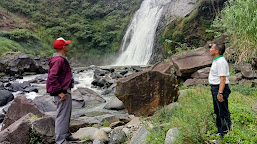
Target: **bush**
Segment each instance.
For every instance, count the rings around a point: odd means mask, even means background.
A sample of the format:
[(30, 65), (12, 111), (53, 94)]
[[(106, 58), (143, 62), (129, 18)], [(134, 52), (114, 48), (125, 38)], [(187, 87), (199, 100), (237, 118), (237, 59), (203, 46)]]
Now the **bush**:
[[(168, 108), (164, 108), (158, 111), (156, 115), (153, 116), (151, 122), (154, 126), (161, 127), (159, 126), (167, 122), (170, 125), (164, 125), (164, 129), (155, 130), (148, 128), (150, 134), (147, 139), (148, 143), (164, 143), (167, 131), (171, 128), (177, 127), (180, 132), (177, 138), (176, 143), (211, 143), (215, 140), (219, 139), (219, 137), (213, 134), (217, 131), (215, 124), (215, 114), (213, 113), (212, 98), (210, 91), (210, 86), (204, 87), (196, 87), (192, 89), (187, 89), (183, 90), (185, 94), (179, 96), (178, 102), (181, 106), (176, 107), (171, 109)], [(231, 122), (232, 120), (231, 130), (220, 143), (256, 143), (257, 119), (257, 114), (250, 108), (253, 104), (254, 100), (256, 100), (256, 95), (252, 93), (245, 95), (236, 91), (234, 86), (231, 86), (232, 92), (229, 98), (229, 106), (231, 114)]]
[(257, 5), (256, 0), (229, 0), (226, 4), (226, 6), (221, 12), (220, 16), (215, 19), (212, 26), (217, 32), (225, 33), (229, 34), (232, 45), (236, 50), (236, 53), (237, 61), (250, 61), (252, 57), (256, 56), (257, 55), (257, 51), (256, 47), (257, 43), (256, 39), (257, 33), (257, 11), (256, 13)]

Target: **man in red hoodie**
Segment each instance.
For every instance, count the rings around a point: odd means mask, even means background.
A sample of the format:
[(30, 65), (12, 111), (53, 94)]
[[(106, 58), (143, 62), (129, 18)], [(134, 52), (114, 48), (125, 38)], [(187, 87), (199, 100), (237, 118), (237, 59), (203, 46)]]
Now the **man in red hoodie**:
[(66, 144), (68, 140), (69, 141), (78, 141), (79, 139), (72, 137), (72, 136), (69, 130), (69, 126), (71, 114), (72, 106), (71, 90), (72, 84), (72, 75), (70, 66), (68, 61), (66, 57), (66, 54), (69, 50), (68, 46), (71, 42), (72, 41), (68, 40), (67, 41), (62, 38), (57, 38), (59, 39), (56, 39), (53, 45), (56, 50), (56, 53), (52, 54), (54, 55), (48, 59), (49, 65), (48, 75), (46, 87), (47, 88), (47, 92), (52, 96), (54, 96), (54, 100), (57, 105), (57, 113), (56, 117), (55, 124), (56, 144)]

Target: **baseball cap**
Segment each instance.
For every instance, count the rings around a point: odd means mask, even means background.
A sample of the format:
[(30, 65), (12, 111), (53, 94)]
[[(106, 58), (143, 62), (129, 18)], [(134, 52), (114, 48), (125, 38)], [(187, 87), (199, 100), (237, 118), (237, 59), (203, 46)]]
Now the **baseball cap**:
[(55, 49), (59, 50), (60, 49), (61, 49), (66, 45), (71, 43), (71, 40), (65, 40), (65, 39), (61, 37), (55, 40), (53, 45)]

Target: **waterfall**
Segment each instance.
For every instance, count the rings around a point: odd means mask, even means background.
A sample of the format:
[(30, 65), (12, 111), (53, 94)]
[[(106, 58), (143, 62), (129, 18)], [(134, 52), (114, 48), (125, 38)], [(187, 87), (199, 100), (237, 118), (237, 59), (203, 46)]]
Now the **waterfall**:
[(156, 30), (163, 12), (164, 7), (167, 3), (171, 1), (172, 0), (144, 0), (141, 5), (139, 9), (134, 15), (125, 34), (123, 38), (123, 41), (121, 47), (121, 53), (116, 61), (117, 62), (113, 65), (146, 65), (150, 59), (151, 56), (154, 43), (155, 35)]

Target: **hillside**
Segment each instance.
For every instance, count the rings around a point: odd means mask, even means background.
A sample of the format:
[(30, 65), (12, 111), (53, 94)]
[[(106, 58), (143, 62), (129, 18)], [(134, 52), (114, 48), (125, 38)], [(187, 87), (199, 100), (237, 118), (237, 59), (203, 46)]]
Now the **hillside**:
[[(141, 0), (125, 0), (121, 1), (115, 0), (96, 0), (98, 1), (86, 0), (82, 1), (80, 0), (70, 1), (60, 0), (56, 1), (46, 0), (42, 1), (34, 0), (30, 1), (24, 0), (2, 0), (0, 3), (1, 11), (0, 15), (1, 19), (0, 24), (0, 35), (2, 40), (4, 37), (15, 42), (22, 43), (27, 40), (25, 43), (34, 43), (34, 41), (29, 40), (25, 37), (34, 37), (33, 39), (37, 41), (36, 50), (41, 49), (37, 54), (44, 55), (48, 55), (54, 39), (61, 36), (67, 39), (71, 39), (72, 41), (70, 55), (77, 58), (92, 59), (99, 59), (102, 55), (115, 53), (119, 50), (119, 46), (122, 39), (122, 34), (128, 24), (133, 13), (137, 8)], [(14, 50), (9, 41), (4, 39), (5, 43), (9, 43), (3, 45), (9, 45), (7, 49), (11, 51)], [(24, 45), (22, 46), (26, 50), (28, 45)], [(29, 52), (30, 55), (36, 55), (30, 52)], [(17, 33), (13, 33), (13, 29)], [(19, 37), (19, 41), (15, 38)], [(20, 51), (25, 52), (25, 50)]]

